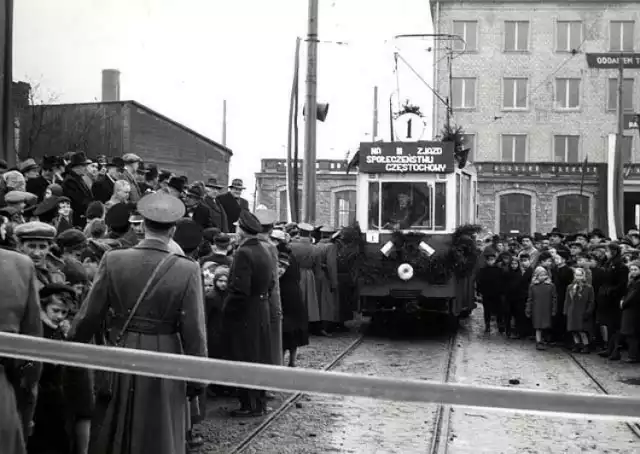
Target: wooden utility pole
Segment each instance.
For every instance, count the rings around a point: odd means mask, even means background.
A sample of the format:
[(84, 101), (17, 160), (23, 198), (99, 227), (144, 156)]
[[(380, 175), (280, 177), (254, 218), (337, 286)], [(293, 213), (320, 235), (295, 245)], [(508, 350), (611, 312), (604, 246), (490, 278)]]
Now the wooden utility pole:
[(12, 106), (12, 58), (13, 54), (12, 50), (13, 34), (13, 0), (4, 0), (0, 14), (0, 26), (2, 30), (0, 37), (2, 41), (0, 48), (2, 53), (0, 60), (2, 67), (0, 71), (1, 78), (0, 91), (1, 110), (0, 115), (0, 137), (2, 152), (0, 158), (4, 159), (10, 167), (16, 166), (17, 160), (14, 142), (14, 114)]
[(615, 158), (615, 184), (614, 188), (615, 192), (615, 218), (616, 232), (619, 238), (624, 237), (624, 168), (625, 163), (622, 155), (623, 151), (624, 129), (624, 111), (623, 96), (624, 74), (624, 55), (620, 54), (619, 58), (618, 73), (617, 100), (617, 126)]
[(304, 167), (303, 172), (303, 217), (304, 221), (313, 225), (316, 219), (316, 156), (317, 102), (317, 58), (318, 36), (318, 20), (319, 0), (309, 0), (308, 7), (307, 59), (306, 90)]
[(227, 145), (227, 99), (223, 100), (223, 112), (222, 131), (222, 145), (226, 147)]
[(292, 221), (297, 222), (298, 202), (298, 180), (297, 176), (298, 156), (297, 150), (298, 146), (297, 121), (299, 96), (298, 98), (299, 76), (300, 45), (301, 39), (297, 36), (296, 41), (294, 57), (294, 67), (291, 92), (288, 128), (287, 155), (287, 166), (286, 170), (287, 186), (287, 199), (288, 207), (287, 214), (289, 223)]
[(374, 86), (373, 97), (373, 118), (372, 137), (372, 141), (376, 140), (378, 136), (378, 126), (379, 122), (378, 117), (378, 86)]

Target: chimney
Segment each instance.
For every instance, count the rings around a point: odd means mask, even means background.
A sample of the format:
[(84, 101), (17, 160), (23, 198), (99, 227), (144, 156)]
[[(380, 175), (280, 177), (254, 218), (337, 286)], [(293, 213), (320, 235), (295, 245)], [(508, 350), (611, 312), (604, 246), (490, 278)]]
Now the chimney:
[(116, 101), (120, 101), (120, 71), (115, 69), (104, 69), (102, 72), (102, 102)]

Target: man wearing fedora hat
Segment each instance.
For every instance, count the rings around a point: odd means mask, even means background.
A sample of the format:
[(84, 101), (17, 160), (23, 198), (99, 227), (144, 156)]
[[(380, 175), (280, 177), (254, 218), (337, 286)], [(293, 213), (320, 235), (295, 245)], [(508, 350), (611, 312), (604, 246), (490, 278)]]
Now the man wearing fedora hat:
[(217, 178), (213, 177), (208, 179), (205, 185), (205, 190), (206, 194), (204, 198), (204, 202), (211, 211), (212, 213), (212, 224), (224, 233), (229, 233), (227, 215), (224, 209), (217, 199), (219, 192), (223, 187), (217, 183)]
[(72, 155), (68, 166), (68, 170), (62, 185), (64, 195), (70, 199), (73, 212), (72, 221), (75, 226), (82, 228), (86, 225), (86, 219), (85, 214), (88, 206), (94, 199), (91, 189), (85, 182), (84, 177), (87, 171), (87, 167), (91, 162), (86, 156), (85, 152), (79, 151)]
[(44, 156), (42, 160), (40, 174), (32, 178), (26, 178), (26, 191), (35, 194), (38, 198), (38, 203), (43, 201), (47, 188), (52, 184), (56, 183), (55, 174), (55, 168), (58, 162), (58, 158), (54, 156)]
[(229, 185), (227, 192), (217, 197), (218, 201), (223, 208), (227, 215), (227, 224), (229, 232), (233, 232), (235, 228), (234, 224), (238, 221), (240, 214), (243, 210), (249, 210), (249, 205), (247, 200), (241, 197), (242, 193), (245, 188), (241, 179), (233, 179), (231, 185)]
[(106, 172), (104, 175), (100, 175), (92, 187), (92, 191), (96, 200), (105, 203), (113, 196), (115, 181), (119, 180), (121, 174), (124, 170), (124, 161), (119, 157), (113, 157), (106, 165)]

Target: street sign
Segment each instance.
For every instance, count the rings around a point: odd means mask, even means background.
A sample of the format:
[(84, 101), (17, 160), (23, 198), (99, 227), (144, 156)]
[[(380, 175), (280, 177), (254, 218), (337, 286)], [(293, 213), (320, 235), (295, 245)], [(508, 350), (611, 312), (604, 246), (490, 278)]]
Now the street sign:
[(634, 114), (624, 114), (623, 117), (623, 128), (626, 130), (635, 129), (639, 129), (639, 120), (640, 114)]
[(586, 53), (587, 64), (589, 68), (606, 69), (618, 69), (620, 64), (620, 58), (624, 59), (623, 60), (624, 69), (631, 68), (640, 69), (640, 53), (625, 53), (621, 58), (620, 53)]
[(404, 113), (397, 117), (394, 122), (394, 133), (397, 140), (404, 142), (415, 142), (422, 139), (426, 126), (424, 118), (417, 114), (413, 113)]
[(454, 142), (418, 141), (420, 142), (373, 142), (361, 143), (359, 151), (359, 171), (365, 173), (389, 173), (393, 174), (410, 173), (451, 173), (455, 171)]

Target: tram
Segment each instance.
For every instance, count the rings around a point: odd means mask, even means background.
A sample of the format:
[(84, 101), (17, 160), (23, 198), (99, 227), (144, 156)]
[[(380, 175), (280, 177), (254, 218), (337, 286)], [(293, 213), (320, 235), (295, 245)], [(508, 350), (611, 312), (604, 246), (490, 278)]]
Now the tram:
[(468, 315), (474, 307), (474, 273), (478, 254), (473, 235), (480, 229), (475, 225), (477, 212), (477, 173), (471, 163), (461, 168), (454, 159), (454, 142), (421, 141), (417, 142), (383, 142), (361, 143), (359, 150), (357, 184), (357, 220), (364, 238), (363, 257), (359, 263), (358, 278), (359, 294), (358, 311), (364, 315), (373, 315), (388, 312), (415, 313), (443, 313), (455, 318)]

